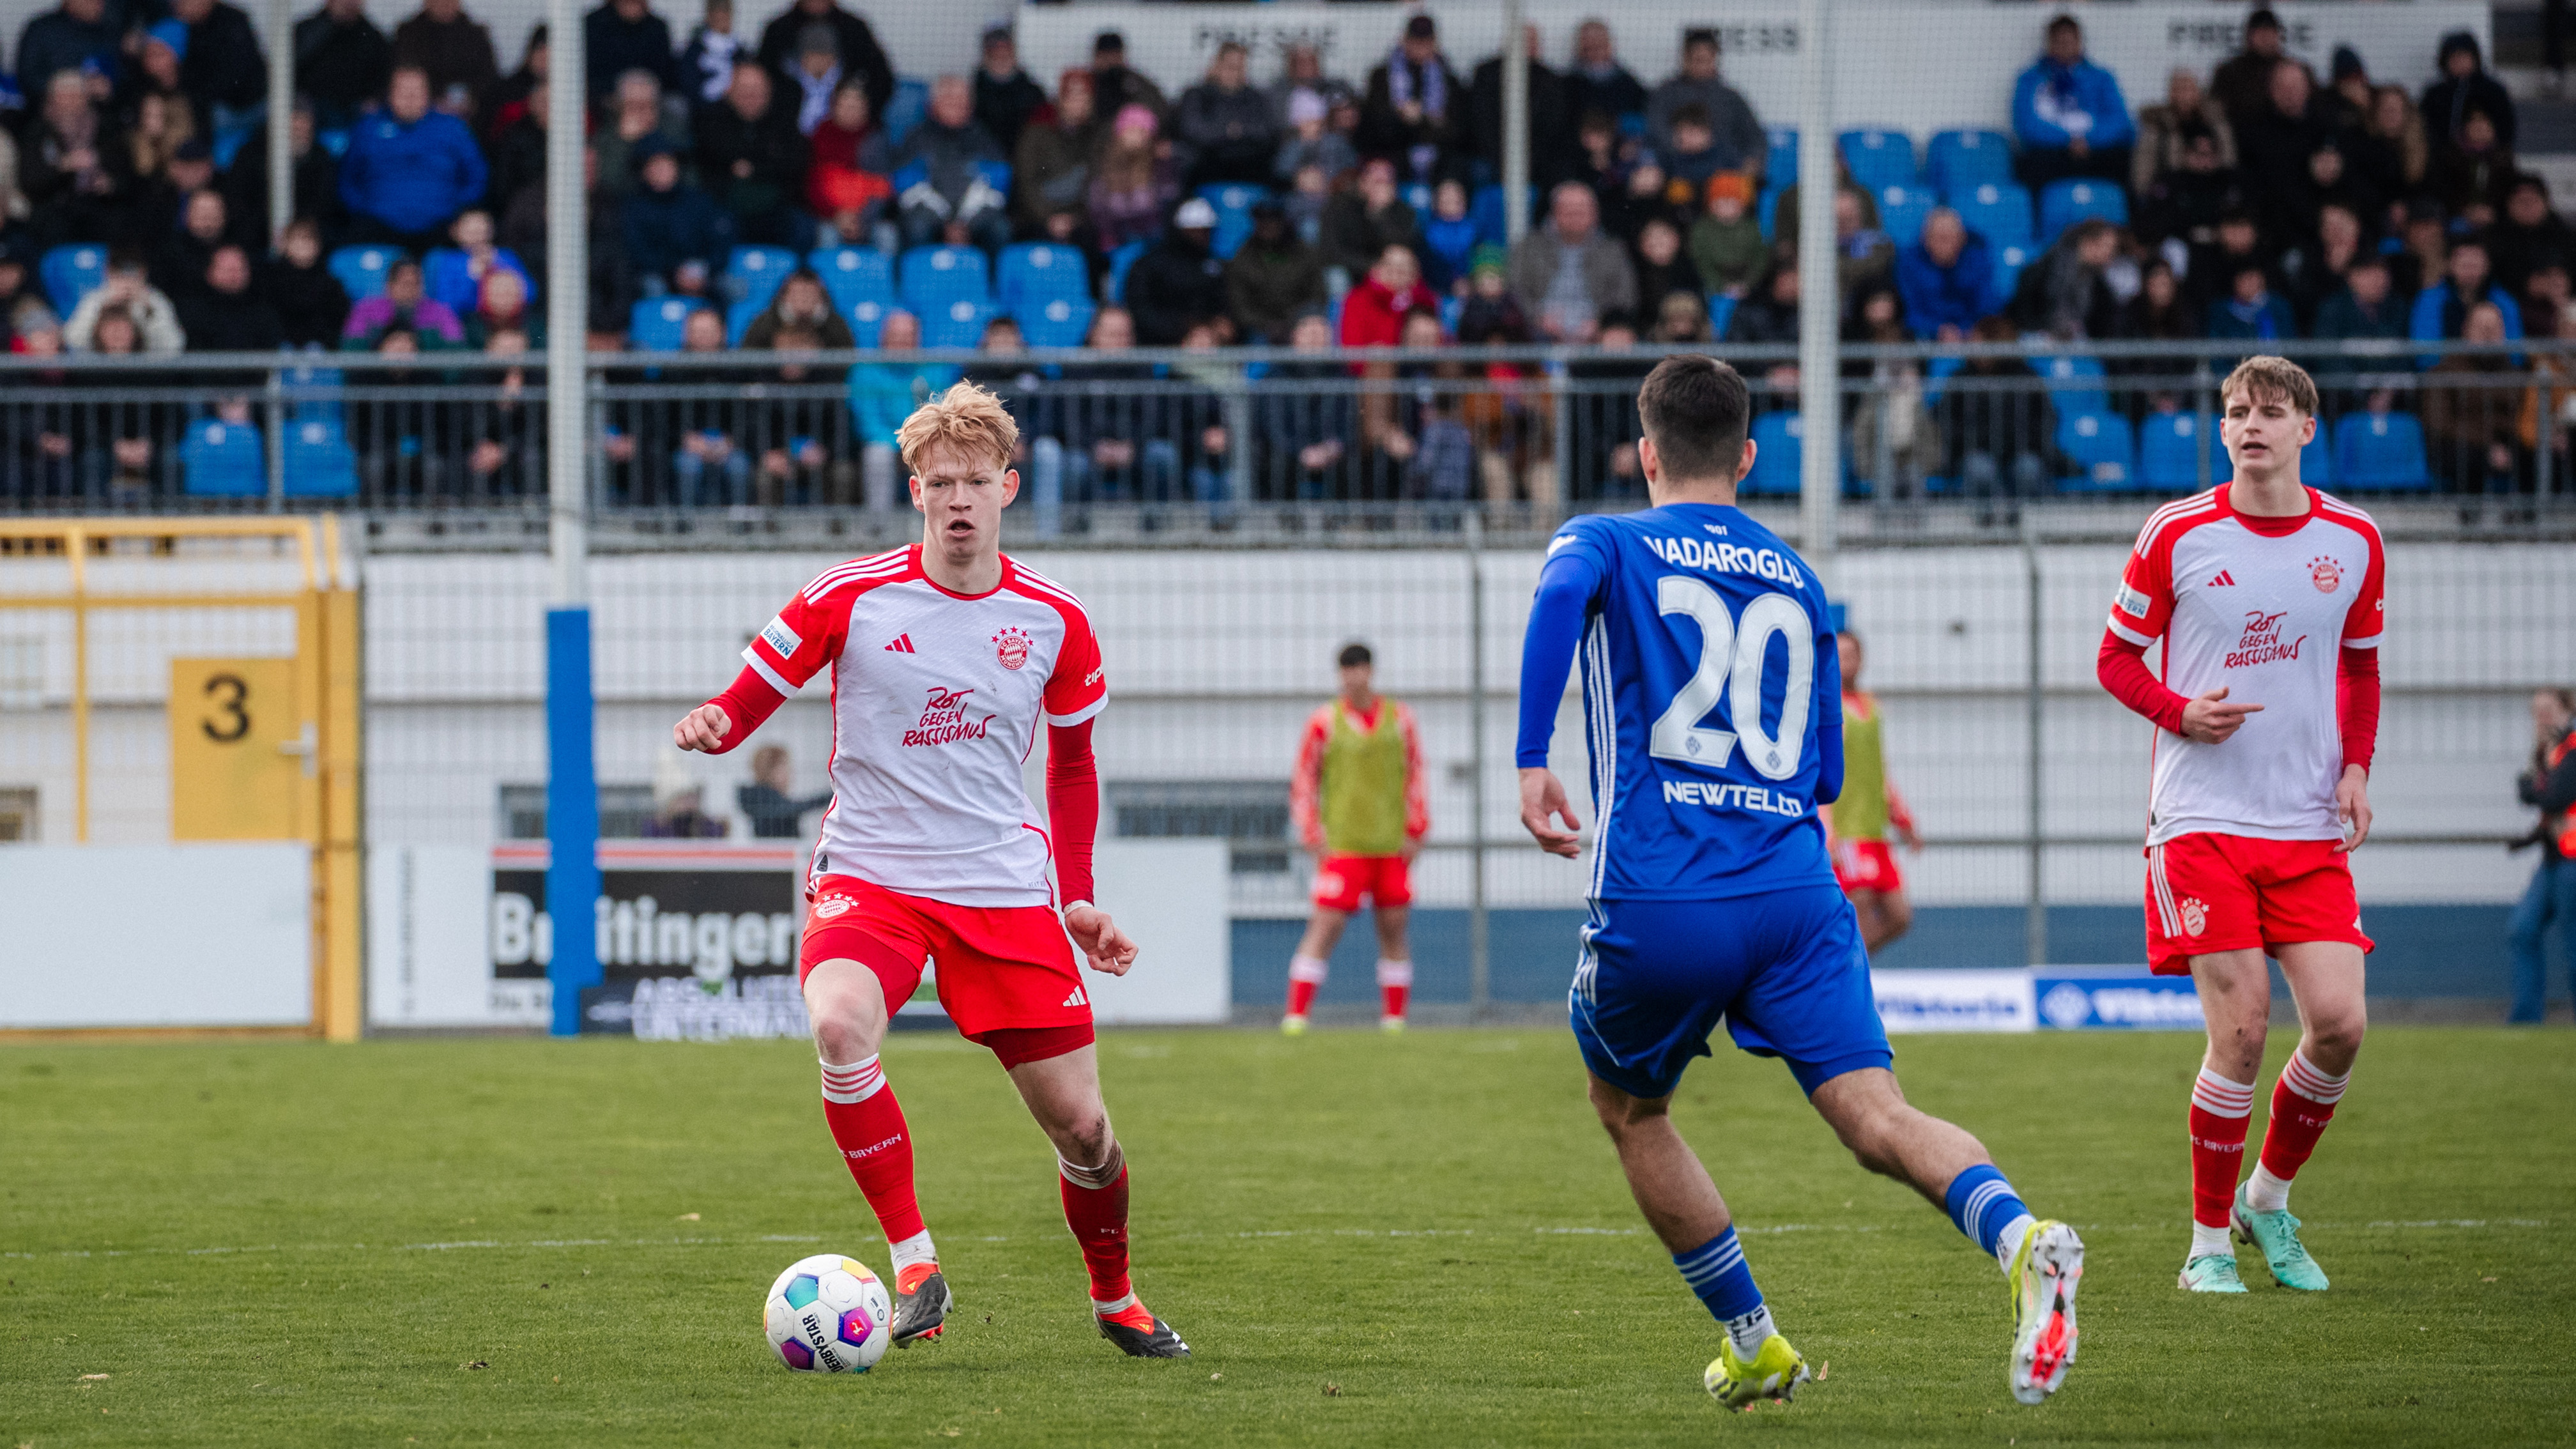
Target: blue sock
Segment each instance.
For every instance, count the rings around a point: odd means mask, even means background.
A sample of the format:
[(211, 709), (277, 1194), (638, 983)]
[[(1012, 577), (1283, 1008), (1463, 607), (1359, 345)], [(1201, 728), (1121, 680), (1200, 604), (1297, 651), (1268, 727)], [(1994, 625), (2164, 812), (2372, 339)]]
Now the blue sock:
[(1761, 1308), (1764, 1300), (1751, 1275), (1732, 1225), (1713, 1239), (1690, 1252), (1672, 1255), (1674, 1264), (1694, 1293), (1723, 1325), (1741, 1319)]
[(1999, 1169), (1991, 1165), (1978, 1165), (1961, 1172), (1950, 1185), (1945, 1196), (1945, 1208), (1957, 1228), (1990, 1255), (1997, 1254), (1999, 1238), (2006, 1227), (2029, 1212)]

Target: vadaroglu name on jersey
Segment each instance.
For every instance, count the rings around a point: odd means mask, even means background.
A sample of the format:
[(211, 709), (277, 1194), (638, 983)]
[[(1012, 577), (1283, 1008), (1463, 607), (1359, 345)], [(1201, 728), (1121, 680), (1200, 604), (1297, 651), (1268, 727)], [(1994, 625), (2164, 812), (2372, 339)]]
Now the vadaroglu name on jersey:
[(1690, 537), (1646, 535), (1645, 545), (1671, 566), (1749, 575), (1795, 587), (1803, 587), (1804, 580), (1799, 570), (1787, 555), (1769, 548), (1751, 548), (1729, 543), (1705, 541)]
[(1695, 804), (1708, 808), (1734, 808), (1795, 818), (1803, 817), (1809, 809), (1807, 802), (1764, 787), (1738, 784), (1667, 780), (1660, 782), (1665, 803)]

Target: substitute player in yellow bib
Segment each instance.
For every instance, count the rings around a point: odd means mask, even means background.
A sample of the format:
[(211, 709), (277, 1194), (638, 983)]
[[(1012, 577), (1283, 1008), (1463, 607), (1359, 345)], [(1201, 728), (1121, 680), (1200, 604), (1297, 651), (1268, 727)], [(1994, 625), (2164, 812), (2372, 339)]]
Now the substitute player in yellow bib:
[(1842, 697), (1845, 762), (1844, 791), (1827, 813), (1834, 870), (1838, 884), (1855, 909), (1865, 949), (1874, 954), (1910, 929), (1912, 911), (1889, 842), (1890, 834), (1910, 852), (1919, 853), (1922, 845), (1906, 805), (1887, 775), (1883, 758), (1882, 712), (1876, 698), (1859, 686), (1864, 650), (1857, 634), (1845, 628), (1836, 633), (1844, 687)]
[(1281, 1029), (1292, 1036), (1306, 1030), (1311, 1003), (1327, 976), (1330, 956), (1364, 897), (1375, 905), (1383, 1031), (1402, 1032), (1413, 975), (1407, 938), (1411, 893), (1409, 868), (1430, 825), (1417, 725), (1409, 708), (1374, 692), (1372, 651), (1356, 642), (1339, 652), (1340, 694), (1308, 718), (1291, 786), (1292, 822), (1302, 846), (1318, 859), (1313, 898), (1314, 910), (1291, 965), (1288, 1003)]

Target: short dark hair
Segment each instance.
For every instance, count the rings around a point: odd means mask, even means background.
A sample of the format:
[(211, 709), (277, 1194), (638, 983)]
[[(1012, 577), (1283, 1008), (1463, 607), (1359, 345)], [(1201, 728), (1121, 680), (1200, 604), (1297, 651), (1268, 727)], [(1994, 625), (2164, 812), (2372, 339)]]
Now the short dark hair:
[(1644, 434), (1653, 442), (1668, 478), (1679, 480), (1716, 478), (1733, 483), (1741, 468), (1750, 412), (1749, 392), (1741, 375), (1727, 363), (1704, 355), (1674, 355), (1662, 360), (1644, 380), (1636, 400)]
[(2045, 27), (2045, 34), (2052, 36), (2064, 30), (2081, 31), (2081, 25), (2073, 15), (2061, 12), (2052, 18)]
[(1719, 31), (1712, 27), (1694, 27), (1685, 30), (1681, 39), (1684, 52), (1702, 45), (1723, 52)]
[(1363, 643), (1353, 642), (1345, 645), (1337, 654), (1337, 665), (1340, 669), (1373, 665), (1373, 652)]

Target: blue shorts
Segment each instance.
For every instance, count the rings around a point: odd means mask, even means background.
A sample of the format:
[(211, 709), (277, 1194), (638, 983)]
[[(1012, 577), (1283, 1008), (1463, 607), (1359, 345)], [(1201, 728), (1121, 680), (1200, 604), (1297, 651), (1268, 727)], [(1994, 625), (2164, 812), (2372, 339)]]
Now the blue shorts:
[(1590, 1072), (1635, 1097), (1655, 1100), (1672, 1094), (1692, 1057), (1711, 1055), (1708, 1040), (1722, 1016), (1735, 1043), (1746, 1052), (1785, 1058), (1802, 1089), (1811, 1095), (1824, 1081), (1855, 1069), (1891, 1066), (1892, 1055), (1874, 1000), (1853, 909), (1832, 883), (1720, 901), (1594, 900), (1569, 1003), (1573, 1029)]

